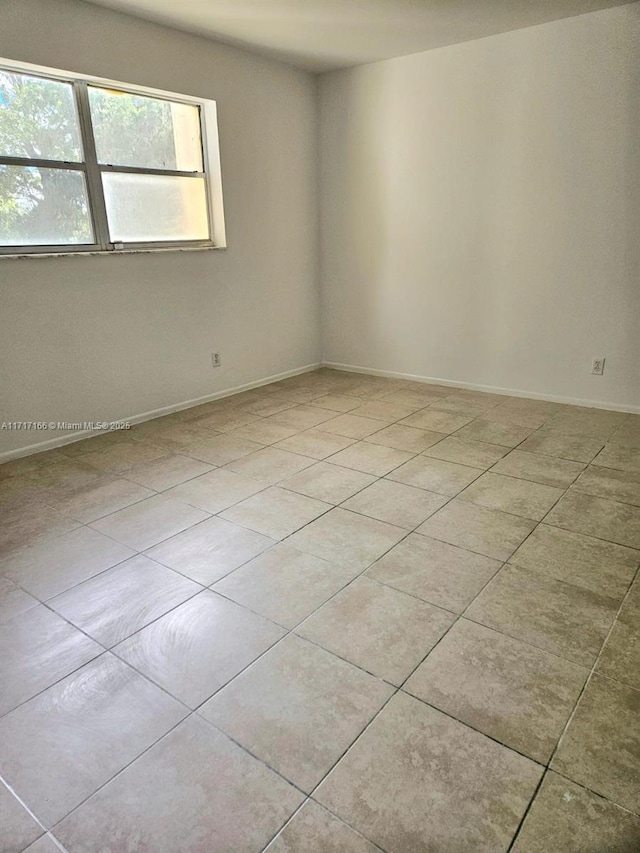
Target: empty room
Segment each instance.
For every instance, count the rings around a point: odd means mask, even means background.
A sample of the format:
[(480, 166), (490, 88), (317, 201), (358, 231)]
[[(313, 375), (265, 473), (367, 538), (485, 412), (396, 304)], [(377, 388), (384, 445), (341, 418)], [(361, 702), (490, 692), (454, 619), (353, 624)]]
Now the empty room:
[(0, 853), (640, 853), (640, 4), (606, 0), (0, 0)]

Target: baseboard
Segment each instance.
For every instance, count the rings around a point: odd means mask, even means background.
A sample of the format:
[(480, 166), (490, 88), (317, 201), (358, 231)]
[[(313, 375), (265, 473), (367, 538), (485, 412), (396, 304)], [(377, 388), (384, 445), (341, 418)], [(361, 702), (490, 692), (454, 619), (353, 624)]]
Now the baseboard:
[(392, 378), (452, 387), (457, 387), (503, 395), (548, 401), (621, 412), (640, 413), (640, 406), (616, 405), (600, 401), (537, 393), (535, 392), (466, 382), (461, 380), (451, 380), (397, 372), (327, 361), (322, 361), (322, 367), (355, 373)]
[[(318, 369), (323, 365), (319, 363), (314, 363), (273, 375), (197, 398), (131, 416), (113, 419), (131, 423), (140, 423), (161, 416), (184, 410), (245, 391)], [(83, 430), (8, 451), (0, 452), (0, 464), (6, 462), (70, 444), (96, 434), (90, 430)]]

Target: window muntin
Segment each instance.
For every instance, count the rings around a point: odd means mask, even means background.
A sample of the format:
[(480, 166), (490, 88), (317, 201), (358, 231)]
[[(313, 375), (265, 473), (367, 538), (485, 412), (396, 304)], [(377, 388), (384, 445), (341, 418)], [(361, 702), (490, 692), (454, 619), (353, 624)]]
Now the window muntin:
[(213, 245), (212, 240), (200, 105), (156, 97), (82, 80), (61, 80), (0, 68), (0, 253), (101, 250)]

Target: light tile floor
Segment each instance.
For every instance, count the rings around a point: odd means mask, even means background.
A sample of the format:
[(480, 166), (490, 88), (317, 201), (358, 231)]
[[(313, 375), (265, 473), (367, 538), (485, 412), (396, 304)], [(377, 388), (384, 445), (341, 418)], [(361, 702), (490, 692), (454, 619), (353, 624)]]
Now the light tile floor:
[(321, 370), (0, 466), (0, 774), (0, 851), (41, 853), (259, 853), (639, 853), (640, 835), (640, 416), (375, 377)]

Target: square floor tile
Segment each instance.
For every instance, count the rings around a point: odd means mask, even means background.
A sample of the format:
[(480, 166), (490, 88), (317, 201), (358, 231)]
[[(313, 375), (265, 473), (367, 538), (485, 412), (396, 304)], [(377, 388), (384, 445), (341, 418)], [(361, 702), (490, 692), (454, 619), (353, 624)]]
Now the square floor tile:
[(92, 527), (121, 543), (138, 550), (144, 550), (209, 517), (208, 513), (176, 500), (161, 495), (145, 500), (92, 523)]
[(5, 853), (20, 853), (45, 832), (27, 810), (6, 786), (0, 782), (0, 827), (2, 827), (2, 836), (0, 840), (0, 849)]
[(304, 430), (309, 429), (330, 420), (334, 417), (334, 413), (321, 407), (299, 405), (271, 415), (268, 419), (288, 426), (296, 430)]
[(419, 383), (414, 383), (398, 390), (390, 390), (380, 398), (386, 401), (396, 403), (410, 407), (416, 411), (420, 410), (428, 406), (432, 403), (446, 396), (450, 393), (449, 389), (442, 386), (426, 385), (418, 388)]
[(196, 707), (284, 635), (283, 629), (210, 591), (206, 590), (173, 610), (116, 647), (115, 653), (191, 708)]
[(493, 466), (492, 472), (564, 489), (571, 485), (584, 469), (584, 464), (576, 462), (524, 451), (518, 449), (512, 451)]
[(321, 460), (351, 445), (356, 440), (326, 432), (319, 429), (311, 429), (297, 434), (277, 443), (274, 447), (281, 450), (288, 451), (316, 459)]
[(184, 454), (214, 465), (222, 466), (261, 449), (263, 445), (253, 441), (226, 434), (221, 434), (186, 446), (182, 451)]
[(3, 650), (0, 656), (0, 715), (24, 702), (101, 653), (101, 647), (44, 606), (40, 605), (0, 623), (0, 646)]
[(367, 575), (381, 582), (455, 613), (460, 613), (497, 572), (501, 565), (499, 561), (414, 533), (390, 550), (367, 571)]
[(390, 473), (388, 479), (452, 497), (456, 495), (481, 475), (481, 470), (470, 467), (423, 456), (417, 456)]
[(567, 406), (554, 415), (541, 431), (546, 431), (550, 433), (570, 435), (580, 435), (604, 441), (609, 440), (616, 431), (623, 423), (627, 417), (625, 413), (572, 406)]
[(492, 421), (524, 427), (532, 429), (537, 429), (545, 424), (553, 415), (558, 408), (557, 404), (531, 400), (524, 398), (508, 398), (505, 402), (493, 407), (482, 416), (484, 420)]
[(246, 439), (253, 441), (265, 446), (271, 445), (283, 440), (297, 433), (299, 429), (282, 424), (270, 419), (261, 418), (261, 419), (234, 429), (229, 435), (234, 437)]
[(0, 620), (8, 619), (25, 612), (30, 609), (38, 605), (39, 601), (27, 593), (7, 577), (0, 575)]
[(593, 675), (583, 694), (551, 765), (553, 769), (636, 814), (640, 811), (640, 691), (598, 675)]
[(371, 673), (399, 686), (447, 630), (454, 620), (453, 615), (418, 599), (366, 578), (356, 580), (332, 599), (296, 629), (297, 633)]
[(376, 481), (374, 476), (327, 462), (320, 462), (279, 483), (281, 487), (320, 500), (337, 505)]
[[(80, 488), (94, 484), (106, 478), (108, 476), (82, 461), (78, 460), (67, 459), (63, 461), (40, 466), (34, 471), (24, 475), (20, 480), (23, 488), (28, 487), (30, 494), (41, 499), (55, 508), (55, 501), (58, 494), (63, 493), (75, 488)], [(14, 485), (17, 478), (13, 478)]]
[(413, 408), (389, 401), (379, 400), (370, 400), (351, 412), (353, 415), (370, 418), (377, 419), (387, 423), (393, 423), (408, 416), (414, 412)]
[(343, 508), (408, 529), (413, 529), (446, 503), (447, 497), (421, 489), (387, 480), (378, 480), (344, 503)]
[(465, 426), (456, 434), (459, 439), (478, 441), (513, 448), (520, 444), (531, 434), (532, 430), (528, 428), (481, 419), (477, 419)]
[(640, 548), (640, 508), (584, 494), (576, 491), (570, 490), (553, 509), (545, 520), (548, 524), (634, 548)]
[(333, 411), (343, 413), (350, 411), (360, 406), (362, 401), (359, 398), (351, 397), (347, 395), (329, 394), (318, 397), (314, 401), (314, 406), (327, 409)]
[(218, 433), (197, 423), (191, 424), (185, 421), (171, 420), (165, 417), (135, 425), (132, 430), (132, 438), (136, 441), (145, 443), (164, 449), (168, 452), (179, 450), (187, 445), (213, 437)]
[(273, 485), (314, 464), (312, 459), (307, 457), (270, 447), (260, 450), (248, 456), (229, 464), (227, 469), (262, 482)]
[(65, 490), (54, 499), (54, 505), (61, 511), (86, 524), (153, 496), (155, 491), (124, 479), (104, 479), (81, 487)]
[(50, 600), (49, 606), (74, 625), (106, 647), (116, 644), (203, 589), (200, 585), (142, 555), (138, 555)]
[(544, 455), (566, 459), (584, 463), (588, 463), (593, 459), (603, 446), (603, 442), (582, 436), (548, 433), (537, 431), (530, 435), (518, 448), (523, 451), (539, 453)]
[(604, 447), (593, 461), (595, 465), (607, 468), (627, 471), (640, 472), (640, 450), (617, 445), (610, 443)]
[(611, 441), (618, 446), (622, 446), (640, 450), (640, 417), (637, 415), (629, 415), (628, 417), (616, 431), (613, 435)]
[(512, 849), (513, 853), (548, 853), (552, 850), (579, 851), (585, 853), (636, 853), (640, 848), (640, 819), (584, 788), (550, 771), (546, 775)]
[[(60, 448), (60, 451), (65, 457), (76, 458), (80, 455), (104, 449), (115, 444), (127, 443), (133, 440), (131, 437), (133, 431), (125, 431), (119, 430), (103, 432), (89, 438), (73, 441)], [(16, 460), (17, 463), (23, 460)]]
[(343, 414), (337, 416), (323, 424), (322, 429), (327, 432), (332, 433), (354, 439), (362, 439), (384, 428), (384, 422), (371, 418), (361, 417), (350, 414)]
[(28, 456), (19, 458), (3, 463), (0, 467), (0, 480), (6, 480), (16, 478), (20, 479), (26, 477), (39, 473), (47, 468), (53, 462), (67, 461), (70, 455), (68, 451), (72, 445), (68, 445), (63, 448), (35, 454)]
[(406, 535), (407, 530), (339, 508), (335, 508), (293, 535), (288, 541), (291, 546), (331, 561), (335, 560), (348, 567), (364, 569)]
[(505, 395), (476, 390), (471, 388), (465, 388), (451, 386), (444, 388), (439, 389), (447, 392), (440, 397), (452, 398), (452, 395), (462, 400), (483, 402), (487, 404), (497, 405), (511, 398)]
[(617, 600), (514, 566), (505, 566), (473, 603), (465, 614), (468, 618), (583, 666), (592, 666), (614, 619), (618, 606)]
[(3, 776), (41, 821), (50, 827), (97, 789), (185, 716), (186, 709), (122, 662), (106, 653), (0, 720), (0, 764)]
[(49, 467), (52, 463), (70, 461), (68, 456), (60, 449), (58, 450), (41, 453), (14, 459), (3, 463), (0, 467), (0, 481), (6, 484), (9, 480), (23, 481), (30, 478), (34, 475), (38, 475), (42, 471)]
[(617, 619), (609, 636), (597, 664), (597, 671), (602, 674), (640, 690), (640, 584), (637, 580), (623, 604)]
[(604, 595), (620, 599), (625, 595), (640, 563), (640, 551), (545, 524), (541, 524), (510, 558), (511, 563)]
[(132, 441), (118, 443), (98, 451), (80, 455), (78, 459), (99, 470), (111, 473), (122, 473), (134, 465), (158, 459), (167, 455), (168, 450), (144, 443)]
[(226, 402), (226, 408), (213, 409), (209, 414), (197, 419), (196, 423), (224, 432), (228, 432), (249, 423), (253, 423), (261, 418), (290, 407), (291, 403), (283, 403), (275, 400), (271, 401), (266, 398), (262, 400), (257, 400), (245, 406), (241, 405), (234, 406), (233, 402)]
[(135, 553), (132, 549), (88, 528), (82, 527), (69, 533), (19, 552), (0, 563), (0, 571), (31, 593), (44, 600), (125, 560)]
[(424, 451), (424, 455), (430, 457), (486, 470), (505, 455), (508, 451), (505, 447), (478, 441), (465, 440), (452, 435), (433, 445)]
[(356, 470), (379, 477), (383, 476), (410, 459), (413, 454), (381, 445), (377, 445), (363, 441), (355, 444), (339, 452), (330, 458), (331, 463)]
[(154, 853), (193, 853), (197, 851), (260, 851), (304, 800), (304, 796), (263, 764), (252, 757), (203, 719), (193, 716), (178, 726), (56, 828), (56, 834), (70, 851), (99, 851), (105, 853), (148, 850)]
[(378, 853), (379, 848), (375, 847), (362, 836), (312, 800), (308, 800), (268, 847), (265, 853), (318, 853)]
[(549, 760), (589, 673), (588, 669), (580, 667), (480, 625), (460, 619), (409, 679), (404, 688), (409, 693), (513, 749), (543, 764)]
[(401, 421), (401, 425), (440, 433), (447, 435), (456, 431), (467, 424), (472, 420), (471, 416), (426, 408), (414, 414), (412, 414)]
[(366, 438), (367, 442), (413, 453), (420, 453), (438, 442), (445, 437), (443, 433), (424, 430), (398, 424), (393, 424)]
[(220, 512), (260, 491), (265, 488), (265, 483), (244, 476), (225, 469), (217, 469), (182, 484), (166, 492), (165, 497), (177, 500), (213, 514)]
[(214, 590), (244, 606), (288, 628), (292, 628), (309, 615), (328, 599), (354, 578), (354, 570), (343, 566), (338, 562), (325, 560), (302, 552), (282, 542), (230, 574), (214, 586)]
[(327, 773), (393, 693), (393, 688), (322, 649), (295, 636), (289, 636), (249, 667), (201, 708), (199, 713), (271, 767), (309, 793)]
[(507, 560), (520, 543), (529, 535), (535, 526), (534, 521), (455, 499), (442, 508), (417, 529), (418, 533), (503, 561)]
[(36, 500), (23, 500), (20, 505), (13, 508), (3, 507), (3, 524), (0, 530), (0, 558), (14, 554), (18, 550), (29, 547), (39, 542), (49, 540), (80, 527), (77, 520), (65, 511), (58, 511)]
[(506, 851), (542, 774), (542, 768), (527, 759), (406, 695), (398, 694), (390, 702), (318, 789), (314, 798), (389, 853), (406, 853), (410, 851), (469, 851), (476, 853), (494, 853)]
[(529, 481), (487, 472), (467, 488), (460, 496), (461, 500), (469, 501), (478, 505), (539, 521), (563, 495), (563, 490)]
[[(315, 410), (318, 408), (318, 398), (325, 396), (325, 389), (318, 387), (306, 387), (302, 386), (298, 387), (288, 386), (283, 393), (289, 399), (295, 403)], [(327, 406), (322, 406), (319, 408), (327, 408)]]
[(589, 465), (575, 482), (574, 489), (595, 496), (636, 506), (640, 506), (640, 472), (630, 471), (620, 471), (594, 465)]
[(453, 393), (434, 402), (430, 405), (430, 410), (435, 411), (442, 411), (457, 414), (465, 415), (471, 418), (482, 416), (489, 410), (496, 406), (496, 402), (490, 398), (485, 399), (482, 397), (472, 397), (458, 393), (455, 389)]
[(278, 487), (271, 487), (232, 507), (220, 515), (226, 519), (274, 539), (282, 539), (304, 526), (331, 508), (330, 504)]
[(126, 471), (126, 478), (134, 482), (147, 487), (156, 491), (163, 491), (213, 470), (211, 465), (187, 456), (177, 454), (173, 454), (156, 460), (136, 465)]
[(208, 519), (169, 539), (150, 549), (147, 553), (153, 559), (204, 585), (210, 585), (273, 545), (275, 540), (217, 517)]

